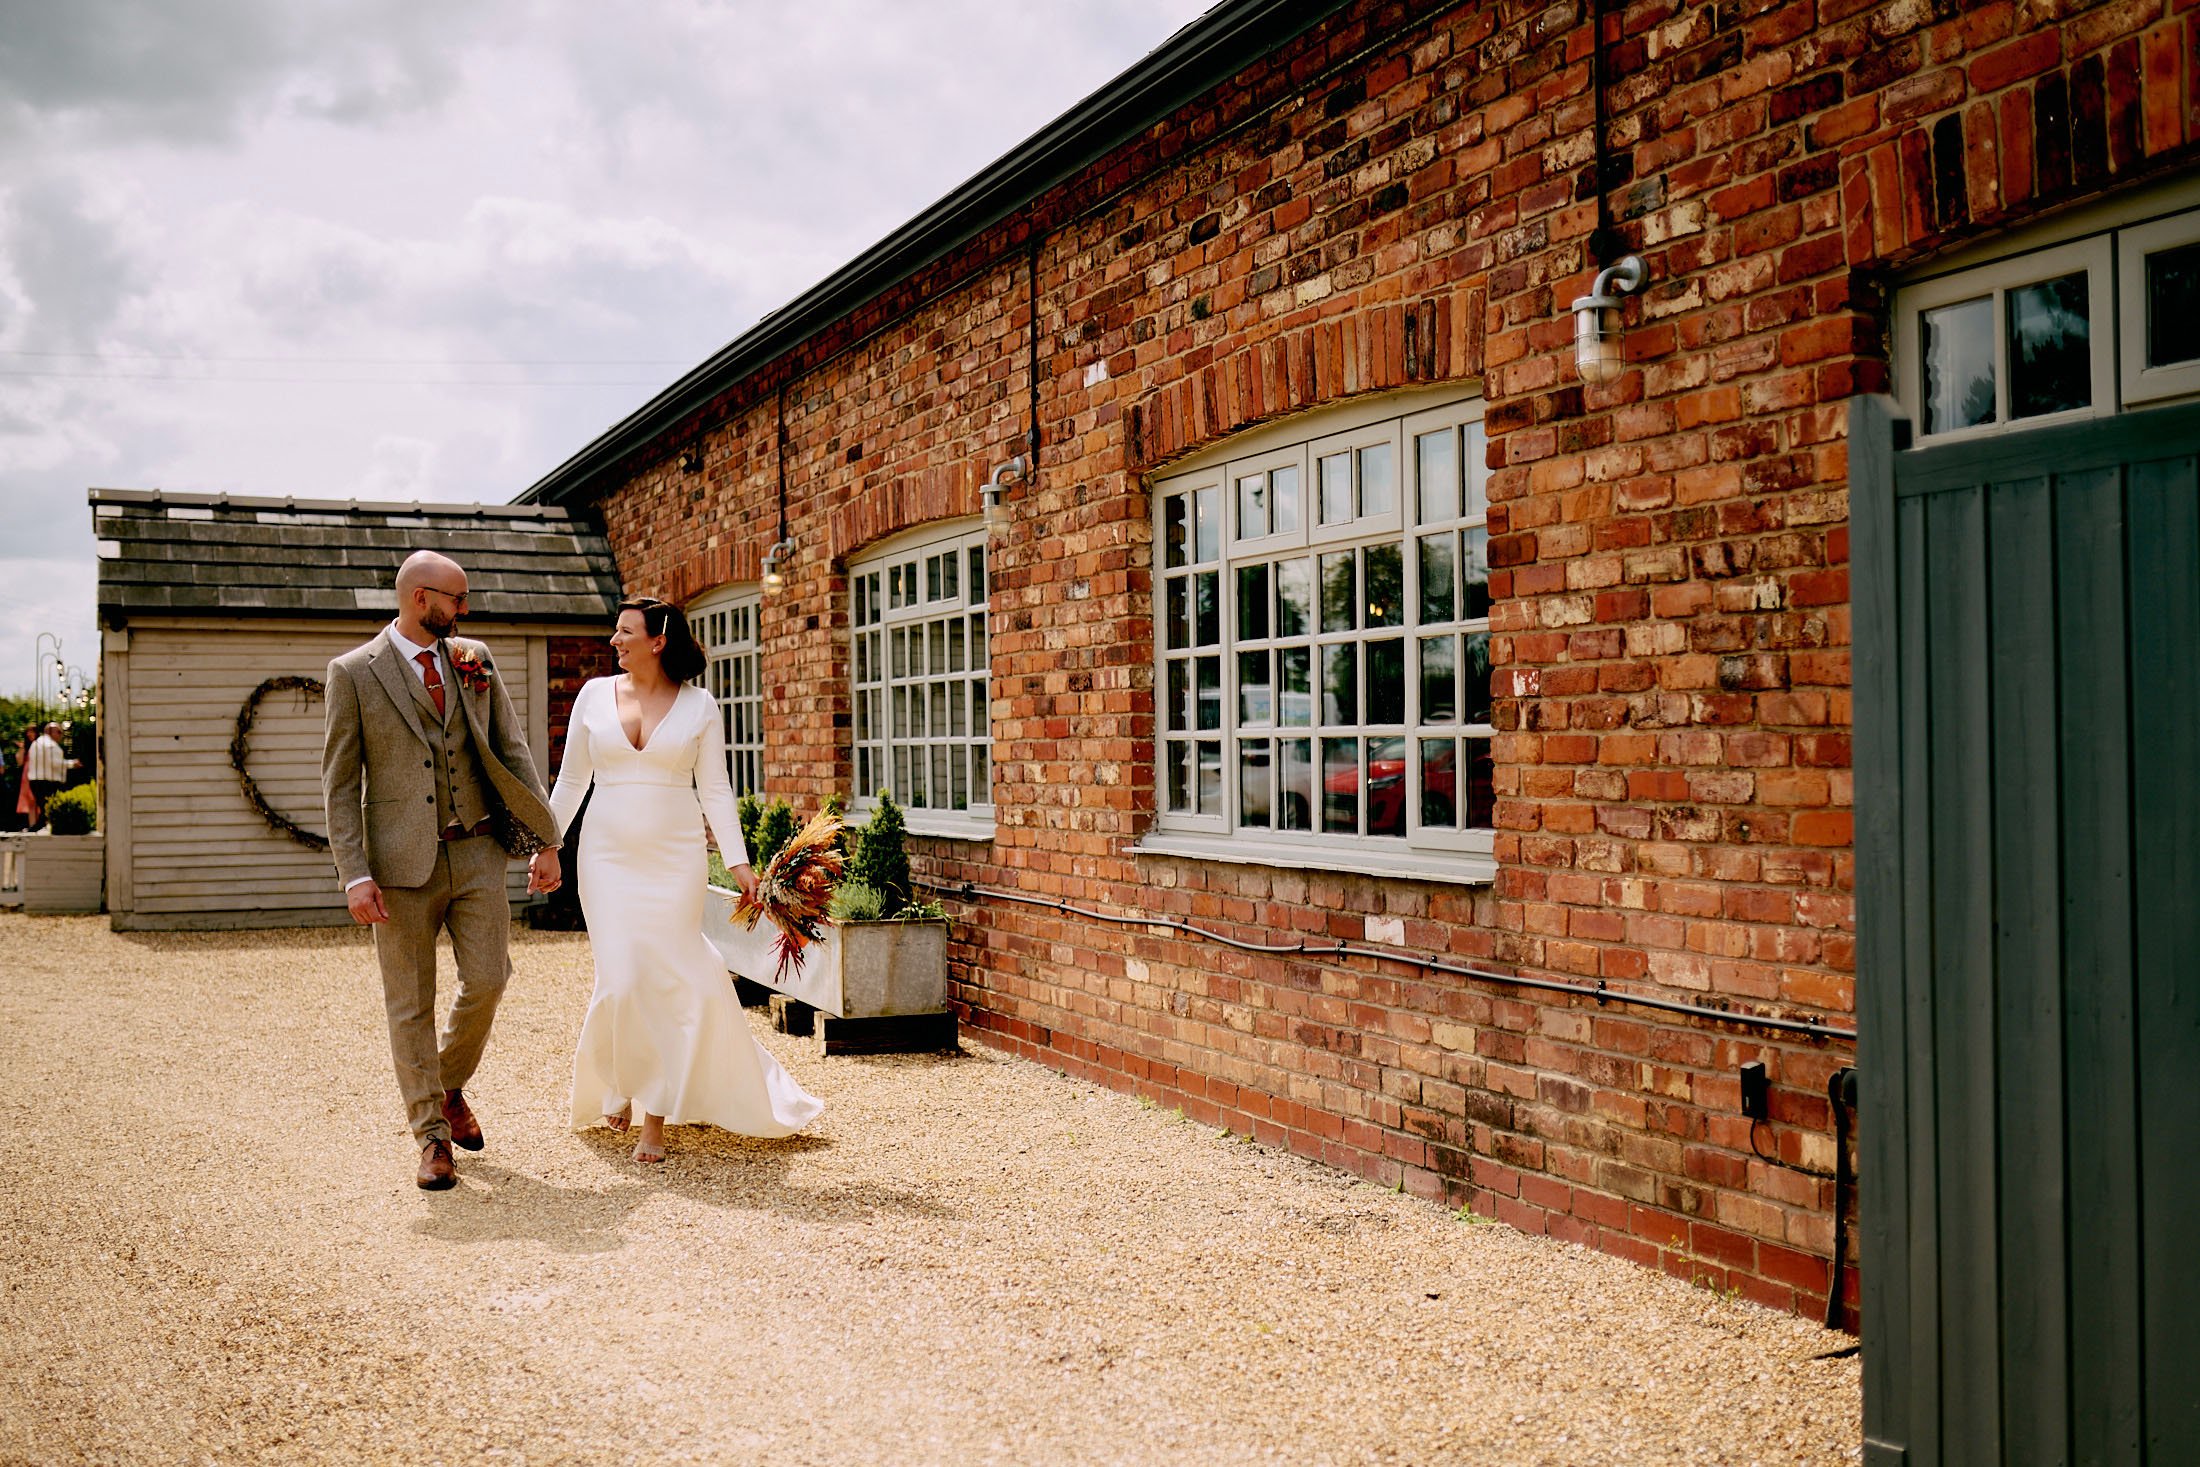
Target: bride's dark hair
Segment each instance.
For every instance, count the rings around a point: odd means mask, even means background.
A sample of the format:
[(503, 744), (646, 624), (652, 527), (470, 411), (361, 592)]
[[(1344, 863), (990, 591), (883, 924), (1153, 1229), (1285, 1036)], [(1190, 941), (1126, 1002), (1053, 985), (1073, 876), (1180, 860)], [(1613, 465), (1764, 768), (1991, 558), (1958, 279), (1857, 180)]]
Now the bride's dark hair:
[(636, 611), (643, 616), (646, 634), (651, 637), (663, 636), (666, 643), (659, 658), (665, 675), (676, 683), (686, 683), (703, 672), (707, 664), (705, 656), (695, 640), (683, 612), (678, 607), (652, 597), (642, 596), (622, 600), (618, 612)]

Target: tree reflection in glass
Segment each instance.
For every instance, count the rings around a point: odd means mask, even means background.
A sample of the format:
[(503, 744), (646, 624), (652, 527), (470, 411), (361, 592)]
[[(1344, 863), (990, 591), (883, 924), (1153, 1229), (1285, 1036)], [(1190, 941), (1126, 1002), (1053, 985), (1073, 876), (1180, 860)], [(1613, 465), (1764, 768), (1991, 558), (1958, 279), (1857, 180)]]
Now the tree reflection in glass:
[(2149, 368), (2200, 360), (2200, 242), (2148, 254), (2145, 259), (2147, 340), (2145, 361)]
[(1490, 633), (1470, 633), (1463, 638), (1463, 681), (1465, 689), (1461, 721), (1471, 724), (1486, 724), (1490, 721), (1492, 703), (1491, 678)]
[(1925, 433), (1932, 434), (1989, 423), (1996, 419), (1993, 353), (1993, 303), (1990, 296), (1922, 312)]
[(2092, 400), (2088, 275), (2081, 271), (2050, 280), (2014, 288), (2007, 293), (2010, 416), (2018, 419), (2088, 407)]

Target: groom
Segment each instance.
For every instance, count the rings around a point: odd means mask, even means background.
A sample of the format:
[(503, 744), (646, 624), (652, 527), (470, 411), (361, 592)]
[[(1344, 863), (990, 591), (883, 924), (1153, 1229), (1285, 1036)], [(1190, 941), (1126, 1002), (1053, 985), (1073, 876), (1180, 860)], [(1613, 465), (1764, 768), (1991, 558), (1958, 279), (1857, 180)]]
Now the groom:
[[(374, 926), (396, 1074), (421, 1159), (415, 1182), (425, 1190), (455, 1186), (452, 1144), (479, 1151), (485, 1142), (462, 1092), (480, 1060), (508, 972), (507, 856), (543, 850), (533, 880), (554, 886), (558, 873), (557, 828), (507, 693), (481, 643), (451, 636), (467, 606), (468, 578), (457, 562), (428, 550), (407, 557), (396, 575), (397, 620), (369, 642), (333, 660), (327, 669), (323, 783), (331, 848), (353, 920)], [(448, 929), (456, 957), (458, 991), (440, 1038), (435, 1028), (437, 935)]]

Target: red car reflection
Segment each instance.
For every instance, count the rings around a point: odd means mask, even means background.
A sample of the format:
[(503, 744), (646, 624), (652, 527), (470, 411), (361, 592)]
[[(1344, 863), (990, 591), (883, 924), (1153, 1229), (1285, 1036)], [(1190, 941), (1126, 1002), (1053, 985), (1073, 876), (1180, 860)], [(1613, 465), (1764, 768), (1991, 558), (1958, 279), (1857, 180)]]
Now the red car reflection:
[[(1464, 811), (1460, 807), (1455, 743), (1448, 740), (1431, 750), (1423, 769), (1422, 824), (1446, 828), (1487, 823), (1493, 799), (1490, 760), (1484, 755), (1470, 759)], [(1366, 834), (1404, 836), (1406, 817), (1408, 739), (1395, 736), (1371, 740), (1367, 748)], [(1323, 781), (1325, 828), (1351, 830), (1357, 825), (1359, 770), (1347, 767), (1330, 772)], [(1478, 755), (1488, 745), (1477, 744)]]

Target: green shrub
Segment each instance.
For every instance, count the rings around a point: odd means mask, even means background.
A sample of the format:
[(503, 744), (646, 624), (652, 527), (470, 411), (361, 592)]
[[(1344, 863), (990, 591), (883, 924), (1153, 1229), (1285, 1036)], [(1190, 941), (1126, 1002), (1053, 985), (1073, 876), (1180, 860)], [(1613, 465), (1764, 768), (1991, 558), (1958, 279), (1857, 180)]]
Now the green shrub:
[(822, 806), (823, 812), (842, 822), (841, 828), (836, 840), (836, 846), (842, 855), (844, 863), (853, 855), (853, 842), (856, 836), (846, 823), (846, 812), (849, 801), (845, 795), (834, 793), (825, 797)]
[(52, 833), (58, 835), (85, 835), (93, 832), (97, 822), (97, 785), (93, 782), (67, 789), (53, 796), (45, 806), (48, 825)]
[(752, 791), (739, 796), (737, 802), (737, 816), (745, 847), (753, 852), (758, 836), (758, 827), (763, 811), (763, 803), (759, 795)]
[(760, 871), (799, 828), (800, 824), (792, 808), (784, 799), (774, 798), (767, 802), (753, 792), (741, 796), (737, 803), (737, 813), (751, 866)]
[(848, 864), (846, 879), (870, 887), (880, 894), (885, 911), (897, 914), (911, 896), (911, 881), (905, 843), (906, 832), (902, 812), (888, 791), (878, 793), (878, 807), (856, 842)]
[(884, 911), (884, 900), (877, 890), (864, 883), (844, 880), (835, 888), (828, 913), (835, 922), (872, 922), (880, 920)]
[(898, 921), (944, 921), (948, 917), (944, 907), (937, 899), (910, 900), (895, 914)]
[(707, 850), (707, 860), (708, 881), (712, 885), (728, 891), (738, 891), (738, 885), (716, 850)]

